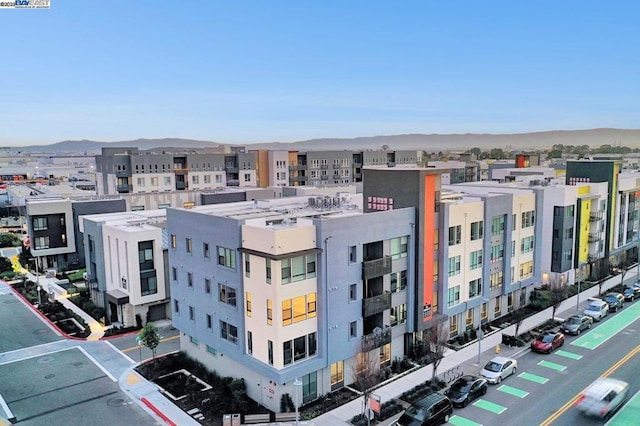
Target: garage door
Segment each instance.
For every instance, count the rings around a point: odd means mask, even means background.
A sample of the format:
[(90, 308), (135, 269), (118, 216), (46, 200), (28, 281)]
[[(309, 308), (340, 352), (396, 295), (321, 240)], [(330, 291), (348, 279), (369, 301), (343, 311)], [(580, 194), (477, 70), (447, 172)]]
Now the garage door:
[(152, 321), (156, 321), (164, 319), (166, 319), (166, 304), (161, 304), (159, 305), (154, 305), (149, 307), (149, 320)]

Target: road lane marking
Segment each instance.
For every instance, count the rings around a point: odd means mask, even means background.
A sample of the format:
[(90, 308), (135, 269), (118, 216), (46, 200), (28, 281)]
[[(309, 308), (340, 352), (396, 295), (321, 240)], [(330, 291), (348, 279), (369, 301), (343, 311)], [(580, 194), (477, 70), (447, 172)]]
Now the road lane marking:
[(549, 379), (542, 376), (536, 375), (531, 373), (523, 372), (518, 375), (518, 377), (537, 383), (541, 384), (545, 384)]
[(529, 393), (529, 392), (513, 387), (506, 385), (502, 385), (497, 388), (498, 390), (517, 397), (522, 398), (526, 397)]
[(496, 414), (500, 414), (506, 410), (507, 410), (507, 407), (502, 406), (482, 399), (479, 399), (473, 403), (473, 405), (479, 408), (481, 408), (494, 413)]
[(581, 359), (583, 356), (578, 354), (562, 350), (558, 350), (555, 354), (561, 356), (572, 359), (577, 360)]
[[(539, 426), (548, 426), (556, 420), (570, 408), (572, 407), (582, 394), (584, 391), (584, 389), (577, 394), (568, 401), (551, 415), (544, 421)], [(605, 378), (609, 376), (614, 373), (617, 369), (627, 362), (640, 351), (640, 345), (639, 345), (629, 353), (619, 360), (611, 367), (600, 376), (600, 378)]]
[(636, 303), (624, 309), (608, 320), (600, 325), (594, 330), (584, 334), (580, 337), (574, 340), (571, 344), (574, 345), (592, 350), (595, 349), (604, 343), (612, 337), (626, 328), (634, 322), (640, 315), (640, 304)]
[(564, 371), (567, 367), (563, 365), (548, 361), (544, 360), (543, 360), (537, 363), (537, 365), (548, 368), (558, 371)]
[(482, 424), (463, 417), (457, 415), (453, 415), (450, 419), (448, 423), (457, 426), (482, 426)]

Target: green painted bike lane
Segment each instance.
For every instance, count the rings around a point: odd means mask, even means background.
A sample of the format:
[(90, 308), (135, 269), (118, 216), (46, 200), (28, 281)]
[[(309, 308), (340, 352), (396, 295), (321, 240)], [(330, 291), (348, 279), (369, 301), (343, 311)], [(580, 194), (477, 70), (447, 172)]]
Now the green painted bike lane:
[(594, 329), (571, 342), (572, 345), (591, 350), (595, 349), (635, 321), (640, 317), (640, 304), (636, 303), (618, 312), (614, 316)]
[(640, 392), (638, 392), (608, 421), (604, 426), (624, 426), (638, 424), (638, 420), (640, 419)]

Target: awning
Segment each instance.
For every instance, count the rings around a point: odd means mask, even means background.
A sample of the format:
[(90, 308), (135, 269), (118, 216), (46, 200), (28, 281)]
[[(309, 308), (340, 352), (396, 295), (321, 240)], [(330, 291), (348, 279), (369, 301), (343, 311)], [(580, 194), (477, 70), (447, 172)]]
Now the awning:
[(110, 290), (106, 292), (106, 294), (108, 302), (114, 303), (117, 305), (121, 305), (125, 304), (129, 302), (129, 295), (126, 293), (118, 289), (113, 289), (115, 290)]

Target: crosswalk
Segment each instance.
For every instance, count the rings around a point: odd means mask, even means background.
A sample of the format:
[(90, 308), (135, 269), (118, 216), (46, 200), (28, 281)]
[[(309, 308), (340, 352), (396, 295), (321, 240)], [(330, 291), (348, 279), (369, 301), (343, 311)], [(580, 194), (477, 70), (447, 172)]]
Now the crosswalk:
[[(558, 350), (552, 354), (552, 360), (546, 359), (541, 359), (536, 365), (541, 368), (536, 369), (535, 373), (525, 371), (518, 374), (512, 379), (510, 379), (508, 385), (504, 384), (499, 385), (495, 388), (498, 392), (487, 393), (484, 397), (476, 400), (471, 405), (499, 416), (507, 412), (507, 407), (500, 405), (497, 401), (504, 400), (511, 397), (522, 399), (528, 397), (533, 386), (544, 386), (550, 379), (552, 375), (565, 370), (573, 363), (580, 360), (584, 355), (568, 350)], [(449, 419), (449, 424), (457, 426), (482, 426), (482, 424), (461, 415), (455, 414)], [(499, 424), (499, 417), (495, 421), (490, 424)], [(491, 397), (495, 395), (495, 399)]]

